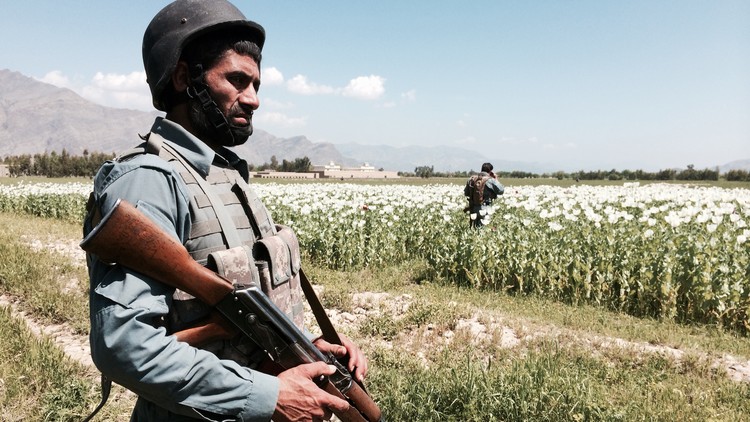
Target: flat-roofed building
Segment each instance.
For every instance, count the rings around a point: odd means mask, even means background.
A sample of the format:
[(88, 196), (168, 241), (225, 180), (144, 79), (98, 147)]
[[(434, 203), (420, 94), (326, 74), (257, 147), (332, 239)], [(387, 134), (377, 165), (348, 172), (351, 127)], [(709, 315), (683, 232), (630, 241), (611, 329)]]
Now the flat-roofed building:
[(358, 167), (343, 167), (332, 162), (328, 164), (322, 165), (314, 165), (312, 171), (320, 174), (319, 178), (353, 179), (376, 179), (399, 178), (398, 173), (393, 171), (379, 170), (367, 163), (364, 164)]
[(293, 179), (315, 179), (319, 177), (318, 173), (312, 172), (282, 172), (270, 170), (266, 170), (268, 171), (250, 172), (250, 178), (270, 178)]

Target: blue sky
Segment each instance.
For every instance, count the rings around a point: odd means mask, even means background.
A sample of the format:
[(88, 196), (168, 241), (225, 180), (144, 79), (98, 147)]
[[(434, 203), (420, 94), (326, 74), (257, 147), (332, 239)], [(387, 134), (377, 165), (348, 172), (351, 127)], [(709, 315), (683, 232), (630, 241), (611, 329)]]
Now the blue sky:
[[(265, 1), (239, 0), (234, 3), (248, 16), (266, 28), (268, 38), (264, 51), (261, 108), (256, 115), (256, 126), (280, 137), (303, 135), (316, 142), (440, 146), (453, 146), (480, 151), (488, 157), (517, 161), (555, 163), (573, 168), (654, 170), (691, 164), (700, 169), (750, 157), (750, 0), (680, 1), (376, 1)], [(0, 66), (74, 91), (103, 105), (151, 110), (140, 51), (143, 31), (152, 17), (167, 1), (145, 0), (114, 1), (0, 0)]]

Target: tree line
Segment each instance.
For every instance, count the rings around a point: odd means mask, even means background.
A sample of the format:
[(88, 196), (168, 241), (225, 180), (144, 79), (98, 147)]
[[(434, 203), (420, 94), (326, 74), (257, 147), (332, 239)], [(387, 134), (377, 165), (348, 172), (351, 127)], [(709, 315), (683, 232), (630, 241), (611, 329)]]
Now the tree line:
[(92, 153), (85, 149), (82, 156), (72, 156), (64, 148), (61, 153), (53, 152), (41, 154), (13, 156), (6, 157), (2, 163), (8, 165), (9, 174), (14, 177), (23, 176), (66, 177), (92, 177), (101, 165), (106, 161), (114, 158), (116, 154)]
[[(728, 181), (750, 181), (750, 173), (746, 170), (731, 170), (721, 175), (718, 168), (697, 170), (692, 164), (685, 169), (665, 169), (654, 172), (649, 172), (641, 170), (624, 170), (620, 171), (613, 169), (608, 171), (604, 170), (567, 172), (560, 171), (540, 174), (521, 171), (496, 171), (497, 176), (501, 178), (553, 178), (561, 180), (565, 179), (586, 180), (666, 181), (716, 181), (722, 178)], [(445, 172), (435, 171), (433, 166), (417, 166), (413, 173), (407, 172), (398, 172), (401, 177), (419, 177), (423, 178), (438, 177), (454, 178), (459, 177), (469, 177), (477, 173), (476, 171), (461, 171)]]
[[(59, 177), (93, 177), (104, 162), (116, 158), (114, 153), (108, 154), (95, 152), (91, 153), (85, 149), (82, 156), (72, 156), (64, 149), (59, 155), (56, 151), (32, 155), (28, 154), (17, 156), (9, 156), (3, 159), (2, 163), (8, 166), (9, 175), (13, 177), (26, 176)], [(269, 163), (264, 163), (258, 166), (250, 164), (249, 171), (263, 171), (268, 170), (288, 172), (306, 172), (312, 170), (312, 163), (307, 156), (289, 161), (284, 159), (280, 164), (276, 156), (272, 156)]]
[[(720, 174), (718, 168), (697, 170), (692, 164), (685, 169), (667, 169), (651, 172), (640, 170), (606, 170), (566, 172), (561, 171), (541, 174), (522, 171), (496, 171), (499, 178), (548, 178), (584, 180), (668, 181), (672, 180), (683, 181), (715, 181), (722, 178), (728, 181), (750, 181), (750, 173), (746, 170), (733, 170)], [(72, 156), (64, 148), (60, 154), (54, 151), (31, 155), (10, 156), (3, 159), (3, 164), (8, 165), (9, 174), (14, 177), (23, 176), (64, 177), (93, 177), (103, 162), (116, 158), (114, 153), (108, 154), (84, 150), (82, 156)], [(249, 171), (309, 172), (312, 168), (311, 160), (306, 156), (292, 160), (284, 160), (280, 163), (275, 155), (267, 162), (260, 165), (249, 164)], [(417, 166), (413, 172), (399, 172), (399, 176), (428, 178), (432, 177), (463, 178), (476, 174), (476, 171), (461, 171), (445, 172), (435, 171), (433, 166)]]
[(263, 171), (270, 170), (284, 172), (308, 172), (312, 170), (312, 161), (306, 156), (290, 161), (283, 159), (281, 164), (279, 164), (277, 157), (272, 154), (270, 161), (257, 166), (253, 164), (249, 164), (249, 171)]

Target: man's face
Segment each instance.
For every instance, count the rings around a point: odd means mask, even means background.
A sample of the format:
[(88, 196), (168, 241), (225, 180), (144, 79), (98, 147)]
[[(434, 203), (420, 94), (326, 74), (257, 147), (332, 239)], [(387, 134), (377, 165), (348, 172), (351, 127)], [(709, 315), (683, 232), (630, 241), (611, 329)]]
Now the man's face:
[(260, 84), (260, 72), (257, 64), (252, 57), (239, 54), (230, 50), (222, 56), (217, 63), (204, 73), (204, 80), (209, 89), (209, 94), (227, 119), (232, 138), (225, 132), (217, 129), (211, 124), (197, 99), (191, 99), (190, 119), (194, 128), (198, 133), (200, 138), (209, 144), (227, 146), (243, 144), (252, 133), (252, 114), (259, 106), (259, 100), (257, 94)]

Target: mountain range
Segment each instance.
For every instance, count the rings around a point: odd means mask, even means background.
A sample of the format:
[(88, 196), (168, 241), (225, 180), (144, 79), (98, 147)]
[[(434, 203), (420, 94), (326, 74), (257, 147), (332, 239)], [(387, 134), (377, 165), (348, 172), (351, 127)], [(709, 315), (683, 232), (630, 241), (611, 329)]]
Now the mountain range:
[[(85, 149), (91, 152), (116, 153), (128, 150), (139, 143), (137, 135), (147, 133), (159, 112), (148, 112), (102, 106), (89, 101), (70, 90), (41, 82), (17, 72), (0, 69), (0, 157), (66, 151), (73, 155), (82, 155)], [(470, 150), (441, 146), (428, 147), (420, 146), (395, 147), (386, 145), (336, 144), (325, 142), (313, 142), (304, 136), (280, 138), (257, 127), (248, 142), (233, 149), (250, 163), (258, 165), (270, 162), (273, 155), (278, 161), (295, 159), (307, 156), (313, 164), (325, 164), (332, 162), (346, 166), (355, 166), (367, 163), (377, 168), (393, 171), (412, 171), (419, 166), (431, 166), (437, 171), (460, 171), (475, 170), (483, 162), (493, 162), (496, 169), (524, 171), (534, 173), (554, 172), (561, 169), (550, 164), (521, 162), (494, 159)], [(722, 172), (737, 168), (750, 170), (750, 160), (743, 160), (719, 166)]]

